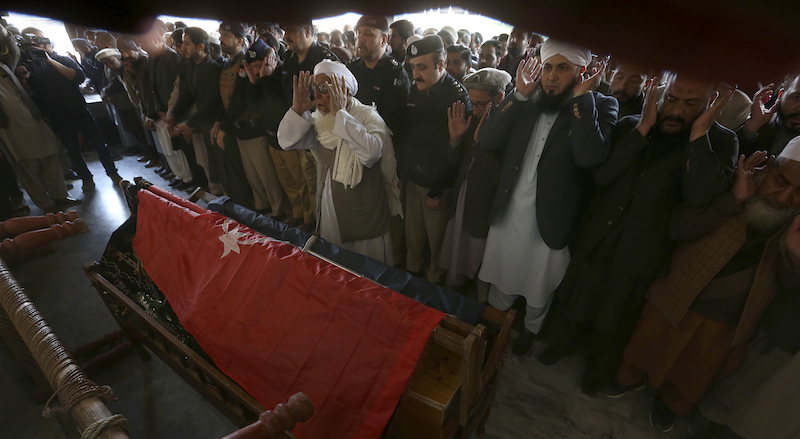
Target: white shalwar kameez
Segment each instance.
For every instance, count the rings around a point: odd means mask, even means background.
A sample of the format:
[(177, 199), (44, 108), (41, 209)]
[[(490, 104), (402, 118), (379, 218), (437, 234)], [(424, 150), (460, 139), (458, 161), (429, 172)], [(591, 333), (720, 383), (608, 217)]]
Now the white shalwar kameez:
[(517, 296), (523, 296), (527, 303), (525, 326), (531, 332), (538, 333), (542, 326), (555, 289), (562, 280), (571, 259), (568, 248), (556, 250), (549, 247), (543, 240), (539, 231), (536, 212), (537, 169), (547, 138), (558, 113), (548, 114), (542, 113), (537, 120), (522, 163), (519, 175), (506, 210), (495, 219), (489, 229), (483, 263), (479, 276), (481, 280), (490, 283), (489, 304), (504, 311), (509, 308)]

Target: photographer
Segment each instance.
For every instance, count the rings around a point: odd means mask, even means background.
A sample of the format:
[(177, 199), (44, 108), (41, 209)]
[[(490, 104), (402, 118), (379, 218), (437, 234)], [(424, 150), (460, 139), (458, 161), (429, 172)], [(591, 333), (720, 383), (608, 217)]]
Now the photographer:
[(22, 31), (23, 38), (21, 45), (24, 53), (16, 70), (17, 76), (22, 80), (26, 80), (34, 101), (42, 112), (50, 121), (53, 130), (60, 139), (66, 150), (73, 169), (83, 181), (84, 192), (94, 187), (92, 176), (81, 154), (81, 149), (77, 132), (81, 132), (89, 145), (96, 150), (108, 176), (115, 182), (121, 180), (114, 165), (111, 155), (93, 117), (89, 112), (79, 86), (85, 79), (84, 73), (76, 62), (70, 58), (55, 53), (51, 43), (39, 29), (27, 28)]
[[(41, 114), (13, 72), (20, 54), (13, 37), (9, 32), (4, 21), (0, 19), (0, 52), (7, 55), (0, 58), (0, 159), (8, 163), (18, 177), (34, 203), (46, 212), (53, 212), (66, 205), (80, 202), (68, 196), (59, 161), (56, 137), (43, 120)], [(4, 178), (0, 188), (0, 212), (8, 200), (8, 180)], [(0, 213), (4, 217), (8, 212)]]

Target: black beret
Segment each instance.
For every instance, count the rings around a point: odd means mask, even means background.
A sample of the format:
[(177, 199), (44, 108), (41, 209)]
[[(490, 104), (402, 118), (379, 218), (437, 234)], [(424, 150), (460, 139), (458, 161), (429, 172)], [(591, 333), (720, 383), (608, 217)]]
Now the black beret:
[(440, 37), (436, 35), (430, 35), (408, 45), (407, 50), (407, 56), (411, 58), (437, 52), (442, 52), (444, 48), (443, 43)]
[(267, 52), (269, 47), (264, 41), (260, 39), (256, 39), (254, 43), (246, 50), (245, 55), (245, 61), (249, 63), (266, 58)]
[(220, 26), (219, 29), (220, 32), (224, 31), (228, 31), (238, 36), (243, 37), (246, 33), (245, 29), (242, 23), (236, 22), (231, 22), (223, 21)]
[(385, 33), (388, 33), (389, 29), (389, 22), (385, 16), (369, 15), (363, 15), (358, 21), (355, 27), (356, 31), (362, 26), (366, 26), (374, 28), (380, 30)]

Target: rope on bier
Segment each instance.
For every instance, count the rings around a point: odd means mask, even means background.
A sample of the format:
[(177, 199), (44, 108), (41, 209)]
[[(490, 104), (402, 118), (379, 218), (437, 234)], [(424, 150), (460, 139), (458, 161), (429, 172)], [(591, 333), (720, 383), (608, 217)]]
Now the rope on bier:
[(85, 374), (72, 359), (65, 348), (25, 293), (21, 286), (14, 280), (4, 261), (0, 257), (0, 304), (11, 322), (50, 384), (56, 391), (47, 402), (43, 411), (43, 416), (48, 417), (55, 413), (61, 412), (70, 414), (83, 438), (92, 439), (100, 437), (107, 438), (127, 438), (126, 430), (127, 420), (121, 415), (113, 415), (101, 401), (113, 399), (113, 394), (108, 386), (99, 386), (87, 378)]

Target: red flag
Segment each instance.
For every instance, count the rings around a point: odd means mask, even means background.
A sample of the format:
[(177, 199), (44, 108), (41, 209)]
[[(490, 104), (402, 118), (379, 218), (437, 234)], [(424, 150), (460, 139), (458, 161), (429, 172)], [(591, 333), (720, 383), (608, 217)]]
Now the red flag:
[(378, 438), (394, 410), (432, 330), (445, 315), (398, 293), (351, 274), (285, 243), (273, 240), (219, 214), (194, 206), (156, 189), (159, 195), (143, 190), (139, 192), (137, 227), (134, 247), (146, 271), (166, 296), (182, 323), (214, 361), (217, 366), (266, 407), (272, 407), (298, 391), (308, 394), (316, 407), (315, 417), (297, 426), (295, 432), (303, 438)]

